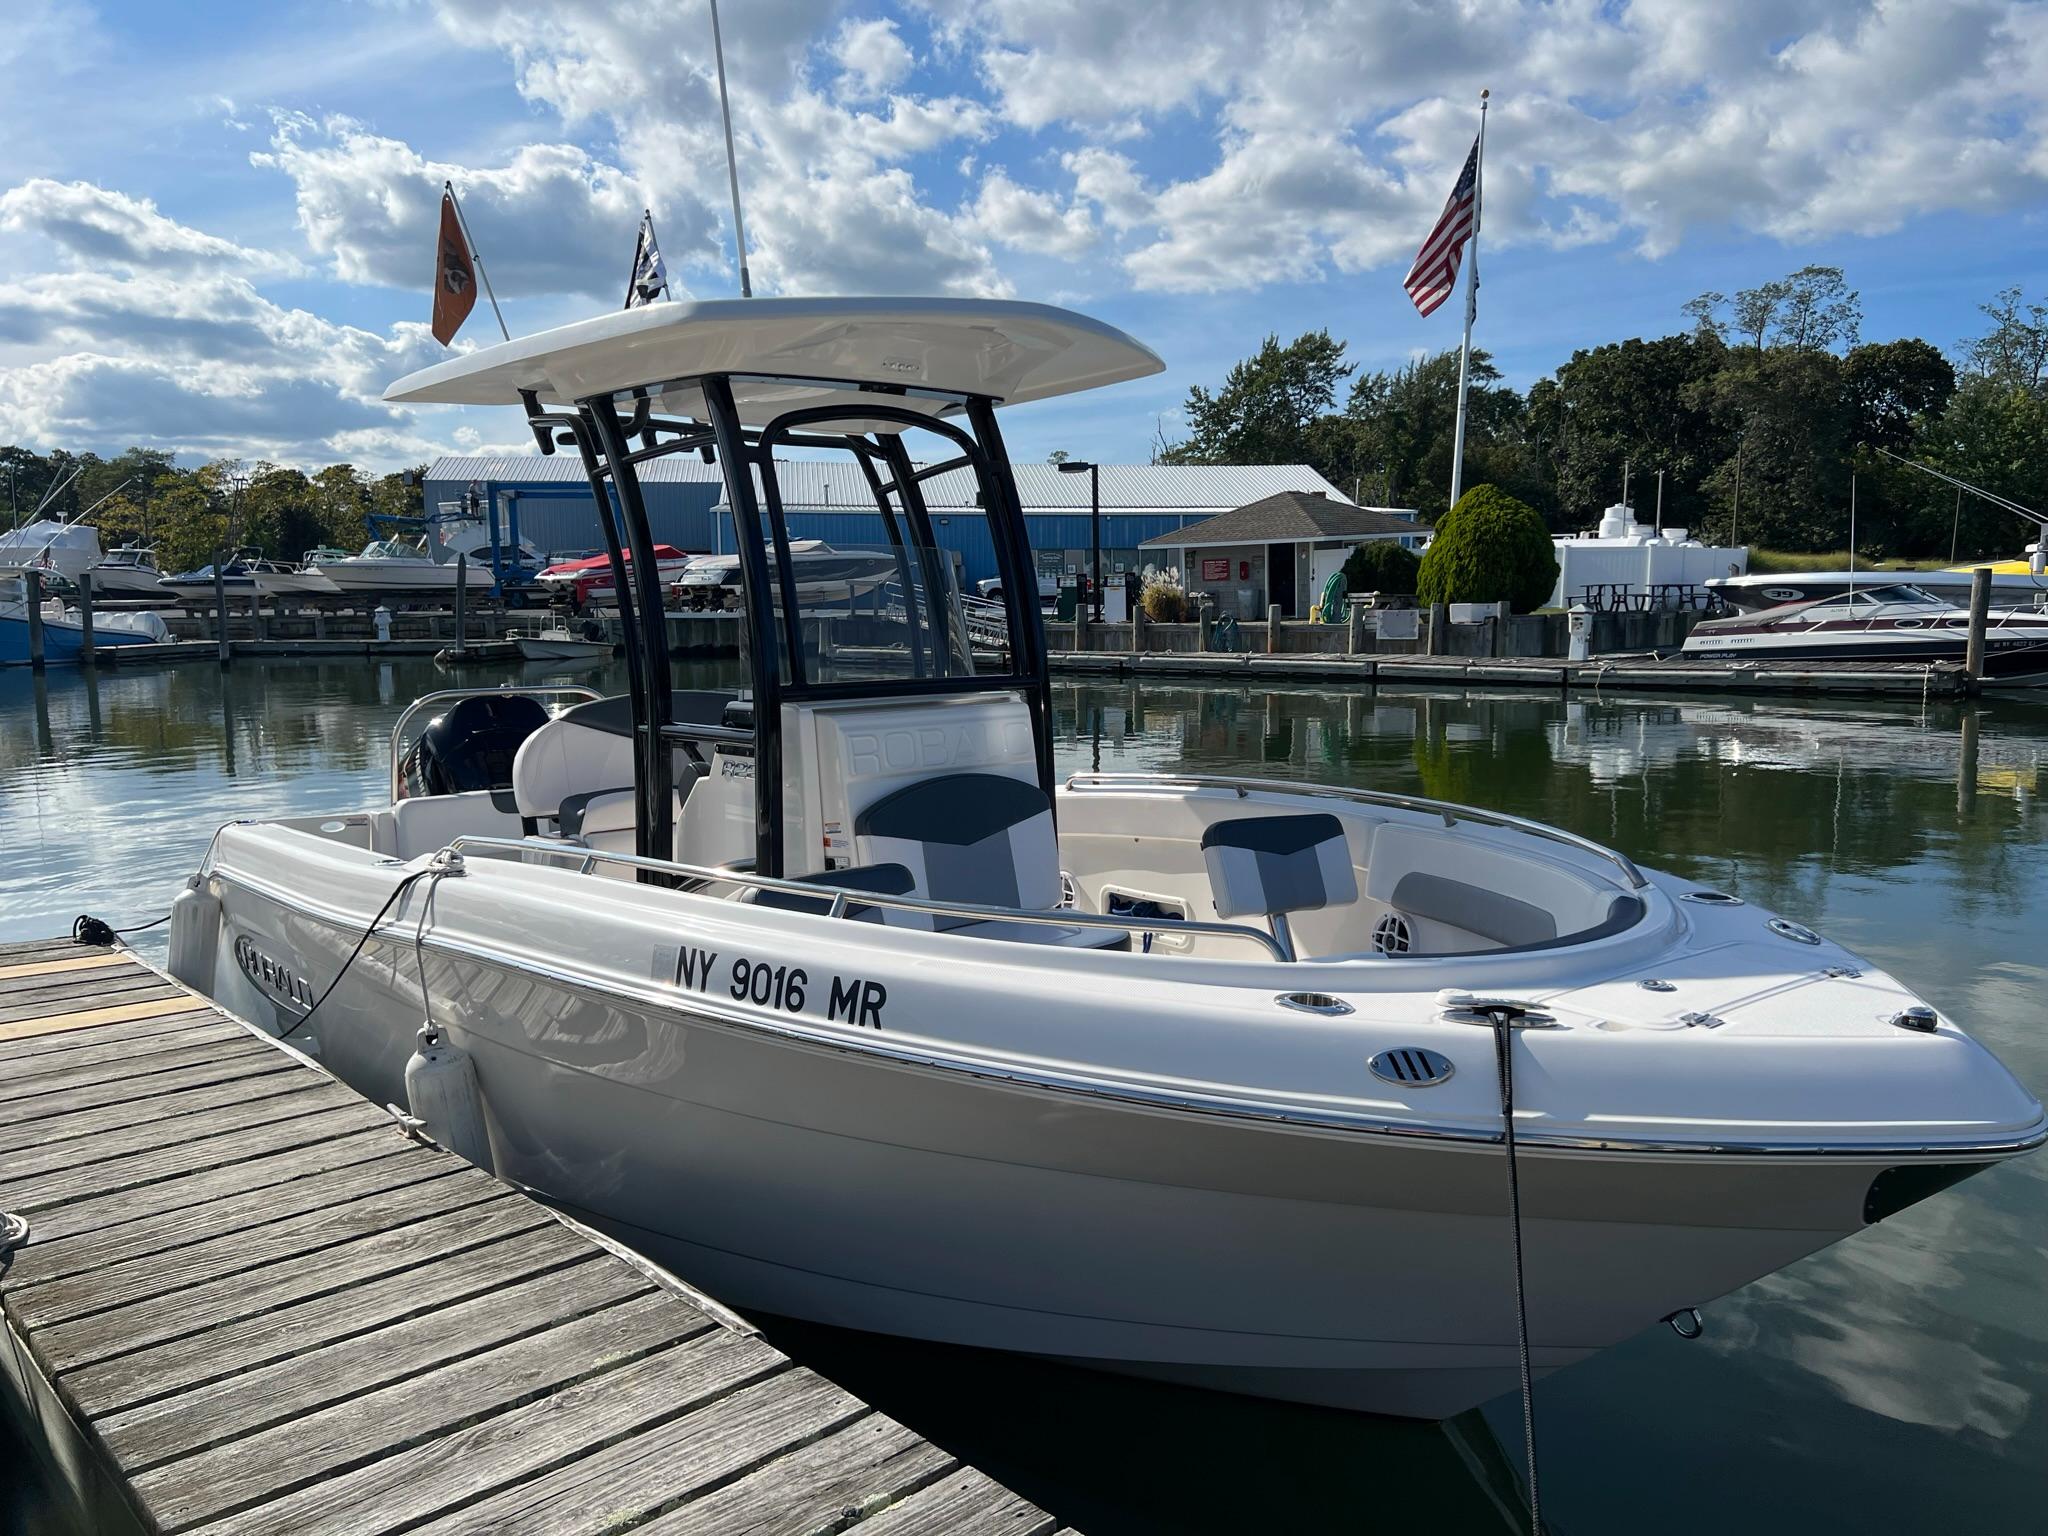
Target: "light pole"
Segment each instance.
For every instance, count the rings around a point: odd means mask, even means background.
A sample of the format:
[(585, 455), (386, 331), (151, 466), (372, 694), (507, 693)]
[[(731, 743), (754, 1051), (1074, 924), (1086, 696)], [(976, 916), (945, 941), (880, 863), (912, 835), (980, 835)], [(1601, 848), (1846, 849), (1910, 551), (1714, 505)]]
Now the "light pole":
[(1094, 623), (1101, 623), (1103, 619), (1103, 599), (1101, 561), (1099, 477), (1099, 466), (1091, 461), (1066, 460), (1057, 465), (1061, 473), (1087, 472), (1090, 476), (1091, 500), (1091, 571), (1090, 580)]

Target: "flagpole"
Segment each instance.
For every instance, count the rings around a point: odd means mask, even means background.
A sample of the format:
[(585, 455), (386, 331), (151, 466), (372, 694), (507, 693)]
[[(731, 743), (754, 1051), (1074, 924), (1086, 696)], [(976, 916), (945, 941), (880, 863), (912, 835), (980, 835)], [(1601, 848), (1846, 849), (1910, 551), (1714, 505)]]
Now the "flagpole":
[(629, 278), (622, 309), (630, 309), (636, 289), (641, 255), (645, 241), (645, 235), (651, 223), (651, 213), (646, 213), (645, 217), (648, 222), (644, 222), (640, 232), (636, 232), (636, 241), (629, 270)]
[(742, 298), (752, 297), (746, 244), (737, 176), (735, 152), (716, 0), (709, 0), (721, 111), (723, 123)]
[(454, 209), (472, 260), (482, 281), (504, 340), (511, 339), (493, 290), (484, 264), (478, 252), (450, 180), (444, 180), (444, 189)]
[(1483, 201), (1483, 162), (1487, 106), (1490, 90), (1481, 89), (1481, 120), (1475, 157), (1473, 225), (1467, 258), (1466, 307), (1460, 357), (1450, 505), (1455, 507), (1462, 493), (1463, 468), (1472, 328), (1476, 317), (1477, 257)]
[[(658, 234), (652, 222), (651, 209), (644, 209), (644, 215), (650, 248), (659, 253)], [(673, 294), (665, 268), (665, 259), (662, 280), (662, 294), (666, 300), (673, 301)]]

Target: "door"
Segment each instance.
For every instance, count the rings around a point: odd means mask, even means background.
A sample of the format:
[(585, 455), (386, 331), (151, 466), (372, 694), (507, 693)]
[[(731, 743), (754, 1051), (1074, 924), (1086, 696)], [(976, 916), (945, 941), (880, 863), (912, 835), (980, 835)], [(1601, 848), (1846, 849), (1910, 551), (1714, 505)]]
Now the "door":
[(1341, 570), (1351, 551), (1349, 547), (1317, 548), (1312, 550), (1311, 559), (1312, 578), (1310, 596), (1310, 602), (1320, 601), (1331, 576)]
[(1283, 617), (1297, 617), (1294, 548), (1291, 544), (1275, 543), (1268, 546), (1266, 562), (1268, 575), (1268, 603), (1279, 606)]

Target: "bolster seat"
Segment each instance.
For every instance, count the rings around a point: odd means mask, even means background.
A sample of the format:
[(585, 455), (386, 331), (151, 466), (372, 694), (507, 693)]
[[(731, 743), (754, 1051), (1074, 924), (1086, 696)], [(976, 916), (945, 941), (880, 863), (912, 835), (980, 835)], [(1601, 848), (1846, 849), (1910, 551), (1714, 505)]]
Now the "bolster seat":
[(1201, 844), (1218, 916), (1226, 920), (1242, 916), (1267, 917), (1280, 948), (1293, 958), (1288, 913), (1348, 904), (1358, 899), (1357, 881), (1342, 823), (1328, 812), (1241, 818), (1213, 823), (1204, 832)]

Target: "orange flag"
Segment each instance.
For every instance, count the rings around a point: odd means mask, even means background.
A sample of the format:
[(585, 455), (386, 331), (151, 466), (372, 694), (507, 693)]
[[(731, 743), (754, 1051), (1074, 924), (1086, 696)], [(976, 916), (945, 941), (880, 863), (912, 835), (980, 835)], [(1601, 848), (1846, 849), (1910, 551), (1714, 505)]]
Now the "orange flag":
[(432, 334), (444, 347), (450, 343), (474, 306), (477, 283), (475, 270), (457, 211), (452, 190), (445, 187), (441, 207), (432, 316)]

